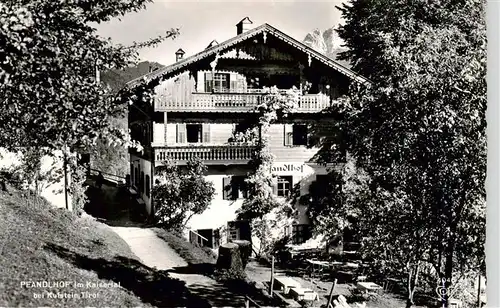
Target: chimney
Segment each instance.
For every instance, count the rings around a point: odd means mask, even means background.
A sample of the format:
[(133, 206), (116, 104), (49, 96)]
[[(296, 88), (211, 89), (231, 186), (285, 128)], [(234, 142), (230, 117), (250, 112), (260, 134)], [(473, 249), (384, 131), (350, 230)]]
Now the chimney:
[(246, 17), (240, 21), (236, 26), (237, 26), (237, 35), (241, 34), (251, 29), (252, 27), (253, 22), (248, 18), (250, 17)]
[(175, 54), (176, 56), (176, 62), (177, 62), (183, 59), (183, 57), (185, 53), (180, 47), (176, 52)]

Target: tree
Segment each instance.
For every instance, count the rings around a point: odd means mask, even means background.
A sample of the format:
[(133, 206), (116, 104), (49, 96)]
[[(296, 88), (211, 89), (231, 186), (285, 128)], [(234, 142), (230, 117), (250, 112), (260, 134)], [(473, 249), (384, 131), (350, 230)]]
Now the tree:
[[(341, 58), (350, 61), (354, 69), (372, 81), (369, 85), (354, 85), (348, 96), (330, 110), (340, 118), (335, 129), (322, 136), (319, 160), (328, 161), (341, 150), (351, 154), (354, 173), (343, 184), (345, 198), (341, 204), (331, 204), (342, 216), (347, 212), (358, 217), (359, 228), (366, 238), (364, 245), (375, 260), (408, 275), (408, 306), (413, 305), (413, 294), (422, 266), (432, 265), (436, 282), (445, 279), (447, 289), (451, 288), (459, 273), (464, 273), (471, 269), (478, 271), (484, 257), (486, 141), (485, 135), (486, 85), (486, 48), (484, 1), (476, 0), (427, 2), (423, 1), (371, 1), (351, 0), (340, 8), (346, 24), (339, 27), (339, 35), (346, 43), (348, 50), (340, 54)], [(358, 173), (363, 174), (363, 181), (356, 180)]]
[(170, 162), (159, 168), (156, 175), (157, 179), (152, 191), (154, 196), (155, 208), (155, 217), (159, 225), (167, 229), (182, 230), (186, 225), (193, 215), (200, 214), (204, 212), (210, 204), (215, 193), (215, 189), (212, 182), (206, 180), (204, 176), (207, 170), (206, 166), (199, 159), (189, 160), (185, 168), (183, 168)]
[[(129, 167), (128, 148), (118, 145), (110, 145), (106, 139), (99, 138), (91, 150), (92, 154), (91, 161), (92, 168), (108, 173), (123, 176), (129, 172)], [(117, 70), (109, 70), (101, 73), (101, 80), (103, 84), (108, 86), (111, 93), (118, 93), (129, 81), (142, 76), (155, 69), (163, 67), (160, 63), (144, 61), (136, 65)], [(113, 127), (127, 130), (128, 126), (128, 113), (126, 109), (124, 113), (108, 118)]]
[(144, 8), (148, 0), (79, 1), (67, 0), (56, 1), (46, 0), (8, 0), (0, 3), (0, 46), (0, 145), (10, 150), (15, 150), (20, 147), (35, 147), (43, 150), (45, 154), (51, 154), (56, 150), (64, 151), (65, 163), (69, 169), (76, 169), (74, 164), (67, 165), (72, 152), (84, 151), (93, 146), (98, 138), (104, 139), (110, 143), (126, 146), (140, 147), (138, 143), (131, 140), (127, 130), (114, 126), (109, 117), (122, 114), (126, 108), (116, 96), (96, 81), (96, 70), (120, 69), (136, 61), (138, 48), (156, 45), (165, 39), (175, 37), (179, 31), (175, 29), (167, 31), (165, 35), (142, 43), (136, 43), (129, 47), (112, 44), (110, 40), (98, 36), (94, 25)]

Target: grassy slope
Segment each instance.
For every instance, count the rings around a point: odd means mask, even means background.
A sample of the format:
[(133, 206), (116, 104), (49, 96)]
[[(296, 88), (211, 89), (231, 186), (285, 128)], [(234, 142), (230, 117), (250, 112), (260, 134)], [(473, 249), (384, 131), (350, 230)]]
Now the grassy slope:
[[(162, 239), (187, 262), (191, 268), (193, 272), (210, 277), (217, 280), (217, 278), (214, 274), (215, 265), (217, 260), (216, 256), (209, 249), (194, 245), (187, 241), (180, 235), (165, 230), (160, 228), (153, 228), (154, 231), (158, 237)], [(276, 307), (280, 306), (280, 302), (271, 300), (266, 294), (265, 292), (257, 287), (255, 283), (248, 279), (238, 281), (233, 281), (223, 282), (228, 289), (235, 294), (239, 294), (248, 295), (262, 306), (269, 306)]]
[[(111, 282), (104, 277), (112, 278), (104, 269), (118, 267), (122, 264), (138, 264), (137, 260), (125, 242), (106, 226), (87, 218), (79, 218), (63, 210), (49, 207), (43, 199), (37, 205), (20, 192), (12, 191), (12, 195), (0, 191), (0, 306), (57, 306), (61, 307), (92, 306), (98, 307), (105, 306), (121, 307), (128, 306), (147, 306), (133, 293), (122, 287), (98, 288), (77, 288), (72, 284), (66, 288), (28, 288), (20, 286), (22, 281), (61, 281), (80, 282), (85, 285), (89, 282)], [(33, 294), (47, 292), (77, 294), (86, 291), (98, 297), (94, 299), (49, 299), (47, 293), (44, 299), (35, 299)], [(121, 285), (127, 285), (126, 281), (122, 280)], [(119, 257), (122, 263), (116, 262)]]

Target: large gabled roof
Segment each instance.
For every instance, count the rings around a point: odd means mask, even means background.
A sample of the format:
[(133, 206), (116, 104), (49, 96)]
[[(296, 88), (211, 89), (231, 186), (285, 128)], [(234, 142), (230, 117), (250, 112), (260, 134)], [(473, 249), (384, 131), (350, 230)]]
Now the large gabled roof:
[(131, 89), (144, 83), (148, 83), (159, 79), (163, 79), (165, 75), (173, 75), (180, 72), (189, 65), (206, 58), (222, 52), (243, 41), (247, 40), (265, 32), (278, 38), (295, 48), (309, 54), (312, 58), (316, 59), (337, 71), (356, 81), (367, 84), (369, 80), (355, 72), (345, 67), (334, 60), (324, 55), (301, 42), (298, 41), (266, 23), (262, 25), (238, 35), (217, 45), (208, 48), (203, 51), (179, 61), (173, 64), (149, 73), (141, 77), (135, 79), (127, 83), (125, 87)]

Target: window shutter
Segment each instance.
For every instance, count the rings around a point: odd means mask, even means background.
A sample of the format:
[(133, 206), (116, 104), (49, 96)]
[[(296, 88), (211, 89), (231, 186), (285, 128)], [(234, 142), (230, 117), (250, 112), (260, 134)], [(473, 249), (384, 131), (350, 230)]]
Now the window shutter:
[(284, 145), (287, 146), (292, 146), (293, 144), (293, 124), (284, 124)]
[(205, 72), (204, 75), (205, 80), (204, 85), (204, 92), (208, 92), (208, 93), (212, 92), (213, 86), (213, 76), (211, 72)]
[(273, 178), (272, 181), (272, 191), (273, 195), (277, 195), (278, 185), (278, 180), (277, 178)]
[(246, 178), (243, 178), (242, 181), (241, 187), (243, 198), (248, 198), (248, 192), (249, 194), (248, 190), (249, 190), (247, 182), (246, 183)]
[(238, 74), (236, 73), (230, 73), (229, 79), (230, 83), (230, 92), (236, 92), (236, 93), (240, 92), (238, 88)]
[(237, 80), (238, 86), (239, 91), (243, 92), (247, 92), (247, 86), (246, 77), (242, 75), (238, 74), (237, 76)]
[(186, 124), (182, 123), (183, 124), (178, 124), (176, 125), (177, 129), (177, 137), (176, 142), (179, 143), (186, 143)]
[(205, 143), (210, 143), (211, 141), (211, 135), (210, 128), (210, 124), (203, 124), (202, 127), (202, 142)]
[(165, 129), (165, 124), (163, 123), (154, 123), (153, 126), (153, 143), (156, 144), (164, 144), (165, 138), (164, 139)]
[(220, 229), (216, 229), (214, 230), (213, 231), (213, 248), (218, 248), (220, 245), (220, 240), (221, 238), (220, 233)]
[(231, 177), (224, 177), (223, 180), (223, 199), (226, 200), (231, 200), (232, 198), (232, 190), (231, 181)]
[(201, 92), (201, 93), (205, 92), (205, 73), (201, 71), (198, 71), (197, 74), (197, 81), (196, 88), (197, 92)]

